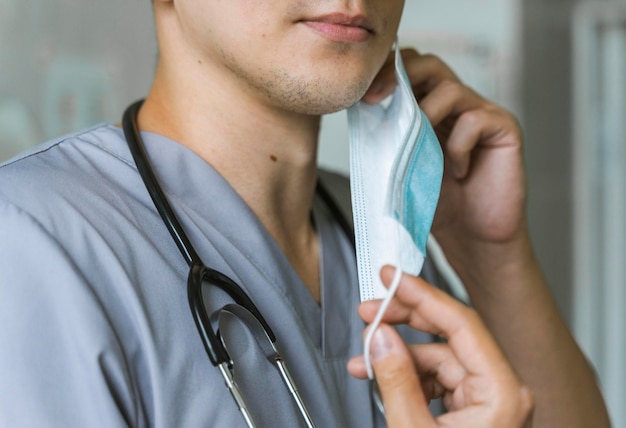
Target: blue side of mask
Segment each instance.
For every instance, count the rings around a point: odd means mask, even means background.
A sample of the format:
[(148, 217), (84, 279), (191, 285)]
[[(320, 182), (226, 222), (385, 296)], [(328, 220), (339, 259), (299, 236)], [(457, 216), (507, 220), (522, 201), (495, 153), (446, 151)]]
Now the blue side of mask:
[(394, 216), (410, 234), (415, 244), (424, 255), (426, 251), (426, 244), (433, 220), (438, 202), (443, 174), (443, 154), (434, 130), (425, 115), (420, 108), (419, 113), (422, 117), (418, 139), (410, 158), (409, 164), (404, 172), (405, 177), (401, 180), (403, 187), (400, 192), (403, 197), (399, 204), (394, 210)]

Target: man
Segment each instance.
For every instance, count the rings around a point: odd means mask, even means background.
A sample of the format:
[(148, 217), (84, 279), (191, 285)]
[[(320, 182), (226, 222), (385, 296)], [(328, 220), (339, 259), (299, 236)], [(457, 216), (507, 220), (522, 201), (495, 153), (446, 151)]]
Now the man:
[[(347, 375), (346, 361), (359, 352), (362, 326), (356, 314), (358, 296), (352, 247), (328, 206), (315, 192), (317, 177), (316, 154), (320, 115), (346, 108), (361, 98), (374, 103), (388, 95), (395, 84), (391, 65), (387, 61), (405, 3), (401, 0), (272, 0), (258, 1), (154, 0), (160, 55), (154, 82), (137, 119), (150, 161), (192, 244), (206, 263), (241, 284), (270, 324), (316, 426), (369, 427), (383, 424), (370, 399), (369, 385)], [(188, 267), (158, 215), (140, 179), (120, 128), (101, 126), (47, 144), (1, 168), (0, 193), (2, 282), (0, 292), (1, 356), (0, 423), (9, 426), (243, 426), (243, 421), (218, 372), (209, 362), (189, 312), (185, 289)], [(592, 373), (556, 311), (531, 250), (524, 215), (524, 182), (520, 130), (510, 115), (474, 94), (435, 58), (406, 51), (404, 61), (422, 107), (438, 131), (446, 156), (447, 173), (434, 231), (467, 286), (474, 305), (535, 397), (535, 426), (600, 426), (606, 423), (606, 413)], [(220, 320), (220, 331), (231, 347), (236, 376), (255, 420), (262, 426), (295, 426), (300, 419), (288, 393), (258, 352), (246, 352), (255, 339), (236, 319)]]

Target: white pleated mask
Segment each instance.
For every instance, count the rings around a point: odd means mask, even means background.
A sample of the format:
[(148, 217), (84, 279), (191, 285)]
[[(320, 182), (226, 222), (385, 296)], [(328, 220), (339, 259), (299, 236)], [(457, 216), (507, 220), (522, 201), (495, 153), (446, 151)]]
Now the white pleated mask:
[(393, 265), (408, 273), (415, 275), (419, 274), (424, 262), (426, 242), (430, 231), (439, 196), (443, 172), (443, 154), (435, 133), (430, 123), (416, 102), (398, 47), (396, 47), (395, 65), (398, 84), (389, 103), (370, 104), (359, 102), (348, 110), (348, 119), (350, 139), (350, 171), (359, 282), (362, 301), (384, 297), (388, 293), (380, 279), (380, 268), (386, 264)]
[[(434, 130), (416, 101), (397, 45), (394, 58), (398, 84), (388, 105), (384, 102), (375, 105), (359, 102), (348, 110), (348, 118), (350, 138), (350, 171), (359, 285), (361, 301), (384, 298), (383, 303), (366, 337), (364, 353), (369, 377), (373, 378), (369, 349), (373, 335), (399, 283), (402, 272), (418, 275), (423, 267), (426, 245), (439, 197), (443, 173), (443, 154)], [(396, 266), (396, 274), (388, 291), (383, 285), (380, 276), (380, 269), (387, 264)]]

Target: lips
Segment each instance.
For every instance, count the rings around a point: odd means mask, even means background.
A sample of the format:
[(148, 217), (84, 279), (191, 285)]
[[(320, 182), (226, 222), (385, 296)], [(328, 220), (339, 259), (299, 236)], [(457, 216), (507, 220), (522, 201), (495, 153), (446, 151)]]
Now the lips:
[(337, 13), (335, 14), (330, 14), (302, 20), (303, 23), (321, 35), (334, 41), (358, 43), (367, 41), (376, 33), (371, 23), (363, 16), (353, 16)]

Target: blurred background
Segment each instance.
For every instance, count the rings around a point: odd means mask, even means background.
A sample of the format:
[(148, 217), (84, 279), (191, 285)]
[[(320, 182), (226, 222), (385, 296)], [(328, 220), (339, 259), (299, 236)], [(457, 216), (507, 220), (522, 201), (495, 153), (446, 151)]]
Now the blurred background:
[[(596, 368), (616, 427), (626, 427), (626, 170), (626, 0), (449, 0), (442, 2), (407, 0), (399, 43), (437, 54), (450, 63), (462, 80), (517, 114), (524, 130), (529, 181), (529, 219), (535, 245), (556, 298), (577, 339)], [(0, 0), (0, 162), (47, 139), (100, 122), (119, 122), (125, 104), (147, 94), (157, 55), (149, 0), (26, 0)], [(335, 170), (348, 172), (347, 126), (344, 112), (324, 118), (320, 154), (322, 165)]]

